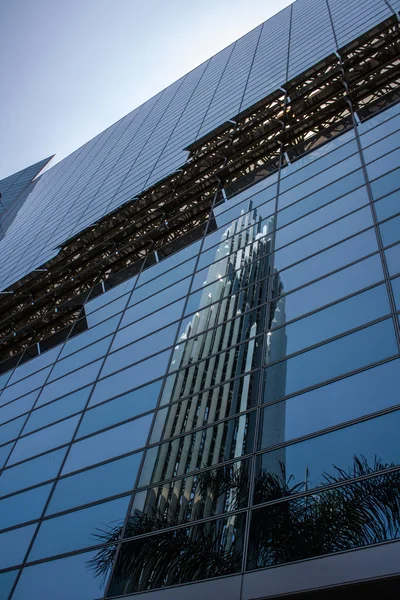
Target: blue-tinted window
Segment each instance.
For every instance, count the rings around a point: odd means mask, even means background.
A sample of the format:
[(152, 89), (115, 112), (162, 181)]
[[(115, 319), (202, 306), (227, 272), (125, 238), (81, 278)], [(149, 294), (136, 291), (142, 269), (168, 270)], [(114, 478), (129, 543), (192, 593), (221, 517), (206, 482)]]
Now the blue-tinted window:
[(0, 535), (0, 568), (5, 568), (22, 563), (26, 552), (36, 528), (36, 524), (34, 524), (9, 531)]
[(400, 239), (400, 215), (384, 222), (379, 225), (383, 242), (385, 246), (392, 244), (396, 242)]
[(161, 380), (150, 385), (143, 387), (90, 410), (86, 411), (79, 428), (78, 433), (79, 437), (92, 433), (98, 430), (115, 424), (151, 410), (155, 408), (161, 386)]
[(49, 381), (53, 380), (78, 369), (89, 362), (91, 362), (105, 355), (111, 343), (112, 336), (103, 339), (82, 350), (71, 355), (57, 362), (52, 371), (49, 377)]
[(32, 566), (24, 569), (13, 595), (14, 600), (25, 600), (31, 596), (33, 589), (40, 600), (82, 600), (86, 600), (103, 597), (106, 582), (106, 578), (96, 577), (94, 571), (90, 569), (90, 562), (97, 555), (94, 551)]
[(0, 600), (8, 600), (9, 594), (10, 593), (19, 570), (14, 570), (0, 574)]
[(383, 220), (392, 216), (400, 212), (400, 191), (398, 191), (376, 202), (375, 203), (375, 209), (377, 214), (378, 220)]
[(152, 418), (152, 414), (140, 418), (80, 441), (73, 444), (67, 458), (63, 471), (64, 474), (101, 462), (113, 457), (131, 452), (145, 445)]
[(142, 457), (142, 453), (137, 453), (132, 455), (80, 473), (59, 480), (56, 486), (47, 510), (48, 515), (86, 504), (128, 491), (133, 488)]
[(50, 484), (32, 489), (26, 492), (22, 492), (13, 496), (7, 498), (0, 501), (0, 529), (4, 529), (26, 522), (40, 518), (49, 495), (52, 485)]
[(43, 521), (40, 527), (31, 551), (29, 555), (29, 560), (33, 560), (59, 554), (81, 548), (96, 545), (103, 542), (101, 531), (106, 533), (118, 526), (122, 526), (126, 513), (130, 496), (99, 504), (92, 507)]
[(39, 391), (35, 391), (31, 393), (26, 395), (19, 399), (5, 405), (0, 409), (0, 422), (2, 423), (9, 420), (14, 418), (30, 410), (32, 407), (38, 395)]
[(38, 399), (37, 406), (40, 406), (60, 397), (60, 394), (64, 395), (83, 387), (89, 383), (91, 383), (95, 380), (98, 373), (103, 362), (103, 358), (80, 369), (75, 370), (74, 372), (47, 385), (43, 389)]
[(71, 440), (79, 420), (79, 414), (54, 425), (52, 425), (35, 433), (30, 434), (18, 440), (11, 456), (8, 464), (13, 464), (28, 458), (69, 442)]
[(25, 434), (29, 433), (39, 428), (50, 424), (56, 421), (83, 410), (85, 406), (91, 387), (87, 387), (74, 393), (64, 397), (32, 412), (29, 417), (23, 432)]
[(361, 330), (329, 343), (267, 368), (266, 375), (265, 402), (269, 402), (287, 394), (292, 393), (367, 365), (393, 355), (397, 353), (397, 344), (395, 339), (392, 321), (389, 319)]
[(26, 415), (15, 419), (4, 424), (0, 426), (0, 443), (3, 444), (17, 437), (19, 434), (24, 424), (26, 419)]
[(5, 469), (0, 476), (0, 495), (4, 495), (12, 493), (21, 489), (35, 485), (43, 481), (50, 480), (56, 477), (60, 468), (66, 452), (66, 448), (63, 448), (28, 461), (14, 467)]
[(266, 448), (329, 427), (399, 404), (398, 388), (400, 380), (400, 366), (399, 361), (395, 360), (338, 381), (266, 407), (262, 410), (261, 424), (260, 447)]
[(386, 250), (385, 251), (386, 258), (389, 271), (390, 275), (395, 275), (400, 272), (400, 244), (392, 247)]

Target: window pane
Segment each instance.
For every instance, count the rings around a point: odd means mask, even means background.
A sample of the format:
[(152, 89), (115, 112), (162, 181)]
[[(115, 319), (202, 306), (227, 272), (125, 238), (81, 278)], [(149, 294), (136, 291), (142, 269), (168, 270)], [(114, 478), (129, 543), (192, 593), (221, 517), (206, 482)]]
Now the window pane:
[(400, 244), (392, 247), (386, 250), (385, 251), (386, 258), (390, 275), (395, 275), (400, 272)]
[(30, 415), (23, 432), (25, 434), (75, 413), (83, 410), (85, 406), (91, 387), (87, 387), (80, 390), (61, 399), (46, 405), (44, 407), (34, 411)]
[(28, 394), (19, 399), (12, 402), (4, 406), (0, 410), (0, 422), (2, 423), (20, 415), (30, 410), (34, 404), (39, 392), (35, 391), (30, 394)]
[[(247, 568), (252, 569), (305, 559), (320, 555), (329, 554), (390, 540), (398, 537), (400, 529), (398, 512), (399, 498), (399, 471), (385, 475), (381, 475), (342, 487), (336, 488), (287, 502), (283, 502), (253, 511), (251, 523), (248, 563)], [(277, 487), (276, 494), (281, 497), (281, 490)]]
[[(390, 313), (390, 308), (385, 284), (358, 294), (350, 298), (288, 325), (274, 330), (269, 336), (266, 360), (271, 362), (332, 337)], [(282, 311), (284, 311), (284, 302), (282, 302)]]
[(97, 577), (89, 566), (92, 559), (97, 555), (93, 552), (77, 555), (24, 568), (13, 596), (13, 600), (27, 600), (34, 589), (38, 599), (45, 600), (87, 600), (103, 596), (107, 578)]
[(145, 386), (109, 402), (104, 403), (96, 408), (86, 411), (83, 418), (78, 431), (77, 437), (80, 437), (139, 415), (155, 408), (161, 386), (161, 380), (148, 386)]
[(393, 406), (399, 403), (398, 389), (400, 380), (400, 366), (399, 361), (395, 360), (352, 376), (266, 407), (262, 410), (261, 419), (260, 448), (266, 448), (326, 428)]
[(362, 367), (398, 353), (392, 321), (389, 319), (356, 332), (312, 350), (267, 368), (266, 375), (265, 402), (269, 402), (289, 394)]
[[(237, 572), (241, 570), (243, 539), (245, 524), (245, 515), (236, 515), (225, 519), (221, 519), (152, 536), (123, 544), (120, 551), (114, 573), (111, 583), (109, 595), (113, 596), (188, 582)], [(124, 564), (129, 564), (129, 570), (125, 571)]]
[(15, 495), (0, 501), (0, 529), (4, 529), (29, 521), (40, 518), (51, 489), (52, 485), (49, 484), (24, 492)]
[(142, 453), (137, 453), (132, 455), (80, 473), (59, 480), (56, 486), (46, 513), (48, 515), (93, 502), (101, 499), (128, 491), (133, 488), (142, 457)]
[(92, 546), (103, 542), (102, 532), (110, 532), (115, 526), (122, 526), (126, 513), (130, 497), (128, 496), (110, 502), (106, 502), (92, 507), (43, 521), (40, 527), (29, 556), (29, 560), (34, 560), (71, 551), (79, 548)]
[(60, 468), (66, 452), (65, 448), (49, 453), (37, 458), (23, 463), (14, 467), (5, 469), (0, 476), (0, 495), (4, 495), (12, 493), (21, 489), (35, 485), (44, 481), (52, 479), (56, 477)]
[(376, 202), (375, 203), (375, 209), (377, 214), (378, 220), (383, 220), (392, 216), (400, 212), (400, 191), (398, 191)]
[(63, 474), (95, 464), (116, 456), (131, 452), (145, 445), (152, 418), (151, 414), (144, 417), (132, 421), (75, 443), (72, 446), (63, 469)]
[(384, 278), (381, 262), (379, 255), (376, 255), (331, 275), (297, 291), (282, 297), (275, 302), (273, 307), (274, 315), (272, 323), (272, 327), (277, 326), (285, 321), (289, 321), (350, 294), (358, 290), (380, 281)]
[(13, 571), (10, 571), (0, 574), (0, 600), (7, 600), (14, 584), (14, 582), (18, 573), (18, 569)]
[(24, 424), (26, 419), (26, 415), (23, 416), (8, 422), (0, 426), (0, 443), (2, 444), (14, 439), (18, 436)]
[(61, 446), (71, 440), (79, 420), (79, 416), (74, 416), (59, 423), (19, 439), (16, 444), (8, 464), (13, 464), (35, 455), (45, 452), (54, 447)]
[(400, 216), (397, 216), (379, 225), (382, 237), (383, 243), (386, 246), (392, 244), (396, 242), (400, 239)]
[(0, 568), (5, 568), (22, 563), (24, 557), (37, 526), (36, 524), (24, 527), (15, 529), (7, 532), (0, 535)]

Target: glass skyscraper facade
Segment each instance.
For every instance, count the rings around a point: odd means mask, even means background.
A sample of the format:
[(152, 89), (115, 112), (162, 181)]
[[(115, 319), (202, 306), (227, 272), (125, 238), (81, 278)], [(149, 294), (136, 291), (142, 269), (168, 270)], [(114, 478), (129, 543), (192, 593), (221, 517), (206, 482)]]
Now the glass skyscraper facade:
[(176, 82), (36, 179), (46, 160), (0, 182), (4, 206), (0, 204), (0, 600), (96, 600), (117, 597), (175, 600), (225, 597), (235, 600), (259, 599), (400, 576), (400, 101), (400, 0), (299, 0)]

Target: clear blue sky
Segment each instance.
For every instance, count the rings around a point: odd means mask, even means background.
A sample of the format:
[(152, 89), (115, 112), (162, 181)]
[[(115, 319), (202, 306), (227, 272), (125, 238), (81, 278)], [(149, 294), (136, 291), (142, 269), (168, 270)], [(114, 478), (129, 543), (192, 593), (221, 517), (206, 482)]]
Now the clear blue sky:
[(0, 179), (55, 152), (58, 161), (181, 76), (289, 4), (292, 0), (202, 0), (194, 3), (188, 0), (72, 0), (0, 0)]

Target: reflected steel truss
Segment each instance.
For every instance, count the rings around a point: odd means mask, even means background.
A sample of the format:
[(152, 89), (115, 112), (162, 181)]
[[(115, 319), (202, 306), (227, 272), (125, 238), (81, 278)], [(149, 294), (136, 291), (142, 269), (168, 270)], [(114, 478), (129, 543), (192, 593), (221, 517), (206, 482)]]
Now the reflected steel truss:
[(392, 17), (292, 80), (264, 99), (197, 141), (188, 148), (190, 156), (182, 167), (67, 241), (56, 256), (2, 292), (0, 296), (0, 360), (10, 359), (52, 335), (58, 344), (56, 332), (69, 331), (78, 318), (84, 314), (83, 305), (86, 300), (140, 271), (145, 258), (151, 265), (157, 249), (159, 260), (200, 236), (209, 219), (214, 197), (224, 188), (228, 193), (234, 193), (273, 172), (353, 127), (354, 117), (361, 121), (400, 100), (400, 38), (398, 21)]

